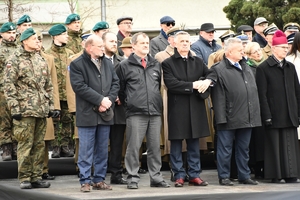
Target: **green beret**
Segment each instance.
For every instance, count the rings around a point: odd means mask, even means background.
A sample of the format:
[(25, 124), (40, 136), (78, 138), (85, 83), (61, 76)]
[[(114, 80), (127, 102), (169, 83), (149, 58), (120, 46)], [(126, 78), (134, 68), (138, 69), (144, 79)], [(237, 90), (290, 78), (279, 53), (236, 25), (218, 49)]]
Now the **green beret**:
[(18, 20), (17, 25), (22, 25), (20, 24), (31, 22), (31, 20), (29, 16), (25, 14), (26, 15), (24, 15)]
[(16, 27), (14, 23), (11, 22), (7, 22), (5, 23), (1, 26), (0, 31), (2, 33), (14, 30), (16, 30)]
[(96, 31), (104, 29), (108, 29), (109, 28), (109, 24), (107, 22), (103, 21), (96, 23), (94, 27), (91, 29), (94, 31)]
[(27, 29), (22, 33), (20, 37), (20, 41), (22, 42), (22, 41), (27, 39), (33, 35), (35, 35), (36, 34), (34, 30), (32, 29), (34, 28), (29, 28)]
[(67, 31), (66, 27), (62, 24), (57, 24), (53, 26), (52, 26), (49, 31), (48, 31), (51, 36), (61, 35), (60, 34)]
[(67, 17), (67, 18), (65, 22), (65, 24), (69, 24), (73, 22), (73, 21), (77, 21), (80, 20), (80, 16), (77, 14), (73, 14), (75, 13), (71, 14)]

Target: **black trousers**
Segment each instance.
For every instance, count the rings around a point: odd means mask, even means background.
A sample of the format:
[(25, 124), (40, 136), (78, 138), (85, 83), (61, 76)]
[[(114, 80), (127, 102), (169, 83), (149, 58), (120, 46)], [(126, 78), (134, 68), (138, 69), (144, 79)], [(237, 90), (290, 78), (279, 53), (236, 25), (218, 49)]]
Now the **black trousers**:
[(111, 126), (110, 137), (110, 150), (108, 168), (109, 168), (108, 171), (110, 171), (112, 175), (111, 174), (111, 179), (118, 179), (122, 178), (122, 173), (123, 169), (122, 162), (122, 154), (124, 137), (126, 126), (125, 124), (115, 124)]

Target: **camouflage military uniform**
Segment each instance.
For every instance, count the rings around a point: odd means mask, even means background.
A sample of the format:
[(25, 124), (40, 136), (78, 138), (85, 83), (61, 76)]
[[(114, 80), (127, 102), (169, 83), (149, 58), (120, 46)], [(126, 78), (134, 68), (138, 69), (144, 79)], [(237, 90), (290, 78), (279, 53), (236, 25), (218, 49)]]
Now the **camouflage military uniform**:
[(77, 54), (78, 53), (83, 49), (81, 45), (82, 40), (80, 36), (81, 36), (82, 32), (82, 30), (78, 31), (79, 32), (68, 29), (67, 34), (68, 32), (69, 38), (69, 40), (66, 46), (66, 48), (67, 48), (73, 51), (73, 53)]
[(68, 111), (67, 97), (66, 92), (66, 79), (67, 61), (70, 56), (74, 54), (72, 51), (64, 46), (61, 47), (57, 46), (53, 43), (50, 49), (47, 50), (46, 53), (50, 54), (55, 57), (54, 58), (55, 65), (57, 73), (57, 80), (59, 91), (59, 95), (61, 111), (61, 115), (59, 123), (55, 125), (55, 140), (52, 141), (52, 146), (55, 147), (61, 146), (62, 147), (66, 147), (69, 145), (70, 139), (73, 133), (73, 118), (72, 114)]
[[(14, 143), (14, 152), (12, 156), (14, 160), (15, 158), (16, 160), (16, 143), (17, 143), (13, 136), (12, 129), (12, 121), (10, 111), (7, 105), (7, 102), (4, 96), (3, 82), (4, 70), (6, 60), (11, 53), (16, 50), (17, 46), (16, 42), (9, 42), (5, 40), (3, 40), (0, 46), (0, 107), (1, 105), (0, 114), (0, 145), (1, 145), (3, 149), (8, 147), (8, 151), (11, 152), (12, 148), (12, 143)], [(12, 159), (7, 159), (10, 160)]]
[(4, 92), (12, 117), (21, 113), (22, 117), (20, 120), (13, 119), (13, 127), (14, 135), (18, 143), (18, 177), (20, 182), (27, 181), (34, 182), (40, 179), (42, 174), (44, 155), (44, 139), (46, 128), (46, 118), (48, 115), (49, 111), (54, 109), (52, 92), (53, 94), (53, 88), (48, 67), (45, 61), (38, 53), (25, 51), (23, 47), (19, 47), (7, 60), (6, 68), (4, 76)]

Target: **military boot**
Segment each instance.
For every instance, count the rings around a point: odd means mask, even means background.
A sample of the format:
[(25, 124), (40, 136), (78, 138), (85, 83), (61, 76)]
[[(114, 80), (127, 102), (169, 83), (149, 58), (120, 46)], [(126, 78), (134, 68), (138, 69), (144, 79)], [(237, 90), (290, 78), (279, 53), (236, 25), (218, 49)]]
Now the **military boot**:
[(12, 160), (17, 160), (17, 144), (15, 141), (12, 145)]
[(62, 146), (61, 149), (60, 156), (63, 157), (73, 157), (74, 156), (74, 152), (70, 150), (68, 146)]
[(2, 156), (2, 160), (5, 161), (11, 161), (12, 159), (12, 144), (10, 143), (6, 144), (4, 144), (1, 146), (3, 151)]
[(54, 158), (60, 158), (60, 147), (58, 146), (54, 146), (53, 149), (51, 157)]

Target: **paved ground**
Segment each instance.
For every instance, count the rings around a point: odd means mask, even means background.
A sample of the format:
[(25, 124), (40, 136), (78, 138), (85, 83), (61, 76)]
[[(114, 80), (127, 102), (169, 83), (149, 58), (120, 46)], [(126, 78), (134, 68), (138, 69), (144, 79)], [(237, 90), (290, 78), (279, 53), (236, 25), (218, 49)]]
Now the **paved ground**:
[[(272, 184), (267, 181), (260, 181), (260, 184), (256, 186), (251, 186), (239, 184), (236, 182), (235, 186), (230, 187), (226, 186), (220, 186), (218, 183), (217, 174), (216, 170), (204, 170), (201, 175), (202, 179), (208, 181), (209, 185), (205, 187), (200, 187), (190, 186), (186, 183), (183, 188), (175, 188), (174, 183), (170, 182), (170, 173), (167, 171), (162, 171), (164, 178), (173, 185), (169, 188), (150, 188), (150, 182), (148, 173), (141, 175), (141, 181), (139, 184), (139, 189), (135, 190), (128, 190), (125, 185), (113, 185), (113, 191), (97, 191), (93, 190), (89, 193), (84, 193), (80, 192), (80, 186), (76, 175), (57, 176), (55, 180), (51, 181), (51, 187), (47, 189), (41, 189), (23, 190), (19, 189), (19, 183), (17, 179), (0, 179), (0, 185), (4, 185), (16, 192), (20, 192), (22, 196), (33, 194), (50, 195), (48, 196), (58, 195), (55, 199), (61, 199), (65, 198), (74, 199), (148, 199), (177, 199), (180, 197), (185, 199), (263, 199), (299, 199), (300, 191), (300, 184)], [(109, 180), (110, 174), (107, 174), (107, 180)], [(45, 196), (40, 199), (47, 199)]]

